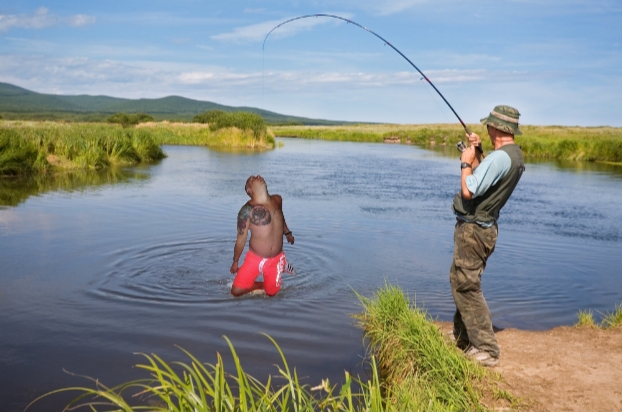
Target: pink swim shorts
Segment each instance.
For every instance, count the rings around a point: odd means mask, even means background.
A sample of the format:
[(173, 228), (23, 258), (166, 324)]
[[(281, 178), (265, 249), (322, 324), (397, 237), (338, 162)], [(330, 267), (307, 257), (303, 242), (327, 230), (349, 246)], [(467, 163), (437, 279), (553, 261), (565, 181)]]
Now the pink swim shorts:
[(270, 258), (265, 258), (258, 256), (249, 250), (246, 254), (242, 265), (239, 269), (233, 282), (233, 286), (244, 289), (248, 289), (252, 287), (259, 274), (263, 272), (264, 286), (264, 290), (268, 296), (272, 296), (277, 294), (281, 287), (282, 279), (282, 275), (287, 265), (286, 258), (284, 252)]

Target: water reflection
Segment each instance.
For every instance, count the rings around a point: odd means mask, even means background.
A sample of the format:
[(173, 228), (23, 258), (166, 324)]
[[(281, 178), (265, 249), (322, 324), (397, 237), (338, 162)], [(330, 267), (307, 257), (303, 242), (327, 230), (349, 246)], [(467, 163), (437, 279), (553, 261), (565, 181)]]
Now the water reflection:
[(46, 175), (23, 177), (14, 177), (0, 178), (0, 207), (14, 207), (24, 202), (30, 197), (53, 191), (81, 192), (104, 185), (128, 183), (137, 180), (144, 180), (149, 179), (149, 175), (137, 169), (108, 168), (104, 170), (83, 170)]

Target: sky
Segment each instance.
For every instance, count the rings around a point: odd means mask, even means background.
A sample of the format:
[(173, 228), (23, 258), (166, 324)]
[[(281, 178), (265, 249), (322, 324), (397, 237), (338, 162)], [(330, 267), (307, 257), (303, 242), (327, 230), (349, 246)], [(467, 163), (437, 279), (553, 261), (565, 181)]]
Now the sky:
[(338, 15), (368, 28), (395, 46), (427, 76), (466, 123), (476, 123), (500, 103), (516, 107), (521, 113), (520, 123), (535, 125), (622, 126), (622, 0), (338, 0), (292, 1), (108, 0), (99, 2), (44, 0), (13, 0), (0, 3), (0, 80), (37, 92), (70, 95), (103, 95), (128, 98), (157, 98), (173, 95), (234, 106), (251, 106), (290, 115), (336, 120), (409, 124), (458, 122), (453, 113), (421, 75), (402, 57), (373, 34), (337, 19), (317, 17), (295, 20), (274, 30), (263, 45), (267, 34), (279, 23), (299, 16), (322, 13)]

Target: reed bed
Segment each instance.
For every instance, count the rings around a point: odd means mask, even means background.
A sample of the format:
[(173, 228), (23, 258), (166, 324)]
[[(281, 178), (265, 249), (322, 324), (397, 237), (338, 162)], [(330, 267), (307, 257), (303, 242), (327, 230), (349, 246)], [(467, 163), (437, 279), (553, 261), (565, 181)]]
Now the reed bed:
[(499, 376), (470, 360), (453, 344), (448, 341), (426, 312), (412, 304), (400, 288), (386, 284), (371, 298), (359, 297), (363, 307), (363, 313), (355, 316), (364, 332), (364, 336), (368, 343), (368, 353), (376, 357), (381, 378), (385, 389), (388, 402), (400, 410), (419, 411), (477, 411), (490, 409), (489, 403), (509, 402), (514, 405), (517, 401), (509, 393), (499, 390), (497, 384)]
[[(522, 147), (525, 157), (547, 159), (573, 160), (622, 164), (622, 128), (602, 127), (525, 126), (521, 126), (524, 135), (516, 136), (516, 142)], [(379, 143), (388, 140), (398, 140), (403, 144), (415, 144), (424, 146), (443, 145), (454, 145), (461, 140), (465, 140), (465, 133), (460, 125), (437, 124), (423, 125), (382, 125), (327, 126), (275, 126), (271, 128), (276, 136), (307, 138), (338, 141), (373, 142)], [(482, 137), (484, 151), (493, 150), (483, 125), (469, 125), (470, 129)]]
[(113, 166), (125, 166), (158, 160), (166, 157), (159, 145), (196, 145), (232, 149), (247, 149), (260, 150), (272, 148), (276, 145), (273, 135), (269, 130), (257, 137), (257, 131), (252, 129), (241, 129), (234, 127), (225, 127), (211, 131), (209, 125), (174, 123), (143, 123), (134, 128), (126, 128), (112, 124), (4, 121), (0, 125), (0, 176), (19, 176), (37, 174), (60, 169), (100, 169)]
[(0, 142), (4, 147), (0, 149), (0, 175), (20, 175), (38, 172), (45, 172), (56, 168), (67, 169), (99, 169), (111, 166), (130, 165), (162, 159), (165, 155), (148, 132), (131, 129), (124, 129), (119, 126), (99, 124), (80, 124), (20, 122), (4, 122), (0, 127)]
[(45, 398), (61, 392), (78, 392), (77, 396), (66, 406), (65, 410), (116, 411), (128, 412), (146, 410), (154, 412), (165, 411), (171, 412), (230, 411), (248, 412), (255, 411), (294, 411), (299, 412), (310, 411), (396, 411), (400, 410), (384, 403), (377, 370), (373, 362), (371, 366), (372, 374), (370, 381), (355, 379), (345, 371), (345, 382), (340, 385), (331, 385), (326, 379), (314, 388), (302, 383), (296, 369), (290, 368), (281, 349), (271, 337), (265, 335), (273, 342), (282, 359), (282, 365), (277, 366), (278, 373), (275, 377), (269, 376), (265, 383), (245, 373), (232, 343), (225, 337), (231, 351), (236, 371), (232, 375), (226, 372), (223, 358), (218, 353), (216, 364), (204, 364), (190, 353), (182, 349), (191, 363), (165, 361), (156, 355), (141, 354), (147, 362), (135, 366), (149, 373), (149, 378), (135, 380), (110, 388), (95, 379), (85, 377), (93, 383), (93, 387), (70, 387), (49, 392), (34, 400), (26, 409), (35, 403), (43, 403)]

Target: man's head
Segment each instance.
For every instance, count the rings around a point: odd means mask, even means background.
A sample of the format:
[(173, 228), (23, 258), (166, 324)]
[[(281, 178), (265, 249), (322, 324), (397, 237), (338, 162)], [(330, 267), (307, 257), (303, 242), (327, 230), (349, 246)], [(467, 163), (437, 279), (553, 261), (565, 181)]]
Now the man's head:
[(245, 190), (248, 195), (252, 198), (254, 194), (258, 194), (263, 192), (267, 193), (267, 185), (264, 179), (259, 175), (254, 176), (250, 176), (247, 180), (245, 186)]
[(509, 106), (501, 105), (497, 105), (493, 110), (486, 118), (481, 119), (481, 123), (489, 127), (489, 131), (495, 133), (490, 128), (493, 128), (505, 135), (511, 135), (512, 138), (515, 135), (521, 135), (522, 133), (519, 129), (519, 125), (518, 121), (520, 114), (517, 109)]

